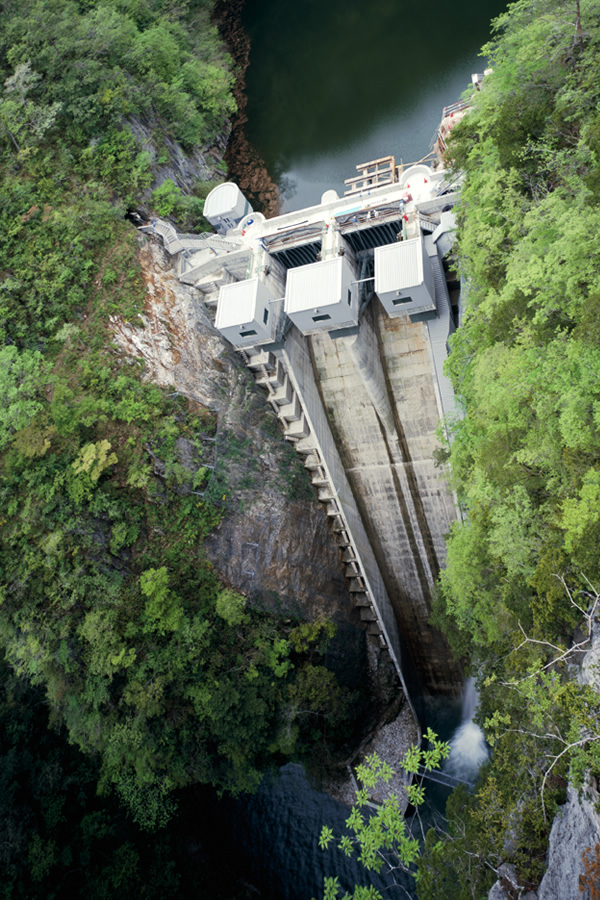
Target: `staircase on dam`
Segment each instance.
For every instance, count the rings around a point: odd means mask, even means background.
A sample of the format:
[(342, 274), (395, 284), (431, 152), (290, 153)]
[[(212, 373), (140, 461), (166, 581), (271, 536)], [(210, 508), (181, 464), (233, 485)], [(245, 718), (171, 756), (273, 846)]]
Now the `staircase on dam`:
[(270, 353), (261, 353), (251, 356), (244, 353), (244, 358), (257, 383), (266, 389), (269, 401), (280, 419), (286, 440), (292, 442), (298, 453), (302, 455), (319, 500), (323, 503), (337, 544), (341, 550), (345, 573), (349, 583), (349, 590), (353, 604), (360, 609), (360, 618), (367, 623), (367, 633), (376, 639), (381, 648), (390, 648), (389, 640), (386, 635), (386, 623), (381, 619), (359, 552), (353, 543), (351, 530), (328, 464), (321, 451), (319, 438), (310, 422), (299, 395), (284, 364)]
[(374, 645), (390, 655), (408, 699), (410, 682), (427, 694), (458, 694), (463, 679), (443, 636), (429, 625), (432, 591), (445, 557), (445, 535), (458, 514), (452, 490), (433, 460), (439, 419), (456, 414), (451, 384), (443, 373), (448, 337), (455, 325), (442, 261), (454, 228), (451, 208), (458, 195), (448, 189), (443, 174), (418, 164), (403, 171), (400, 182), (341, 197), (326, 191), (320, 205), (267, 220), (227, 187), (226, 227), (215, 212), (215, 226), (222, 233), (203, 236), (179, 235), (166, 223), (155, 222), (144, 230), (161, 234), (170, 253), (178, 253), (179, 279), (197, 288), (207, 305), (216, 309), (215, 327), (237, 349), (280, 420), (284, 436), (300, 454), (331, 525), (346, 577), (349, 595)]

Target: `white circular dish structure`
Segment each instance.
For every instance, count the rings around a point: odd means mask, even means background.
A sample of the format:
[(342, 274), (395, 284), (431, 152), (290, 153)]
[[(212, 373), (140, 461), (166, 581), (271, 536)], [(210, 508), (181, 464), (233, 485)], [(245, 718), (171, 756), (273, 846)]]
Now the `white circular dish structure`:
[(219, 233), (223, 234), (235, 228), (242, 219), (252, 213), (252, 208), (238, 186), (232, 182), (225, 182), (212, 189), (205, 200), (203, 213), (205, 217)]
[(421, 198), (430, 196), (433, 189), (432, 178), (432, 171), (429, 166), (422, 164), (417, 164), (403, 171), (399, 179), (399, 183), (407, 189), (414, 198)]

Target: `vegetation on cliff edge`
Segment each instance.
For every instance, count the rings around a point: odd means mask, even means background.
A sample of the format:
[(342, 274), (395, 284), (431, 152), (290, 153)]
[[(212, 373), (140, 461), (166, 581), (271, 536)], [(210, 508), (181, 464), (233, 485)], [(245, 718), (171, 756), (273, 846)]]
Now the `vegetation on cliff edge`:
[(448, 451), (453, 483), (466, 517), (451, 530), (435, 620), (450, 636), (457, 653), (467, 658), (482, 690), (479, 716), (494, 752), (475, 795), (458, 794), (452, 802), (449, 840), (433, 839), (420, 882), (419, 897), (435, 897), (442, 872), (449, 899), (484, 895), (500, 860), (514, 861), (523, 883), (537, 884), (544, 868), (545, 844), (555, 805), (567, 778), (580, 785), (584, 769), (600, 774), (600, 697), (592, 687), (575, 684), (570, 666), (574, 644), (588, 637), (600, 585), (600, 248), (600, 6), (596, 0), (562, 1), (519, 0), (494, 22), (494, 38), (483, 50), (494, 68), (480, 92), (473, 95), (473, 109), (453, 131), (450, 151), (456, 168), (466, 174), (460, 202), (457, 262), (465, 287), (464, 321), (452, 341), (448, 370), (464, 408), (464, 418), (451, 425), (452, 441)]

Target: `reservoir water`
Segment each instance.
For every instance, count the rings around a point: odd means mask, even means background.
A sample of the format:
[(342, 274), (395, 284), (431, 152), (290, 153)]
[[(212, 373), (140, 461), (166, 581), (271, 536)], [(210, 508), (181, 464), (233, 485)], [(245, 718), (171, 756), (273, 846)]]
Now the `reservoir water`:
[(251, 40), (250, 62), (246, 82), (248, 123), (247, 135), (281, 188), (284, 211), (318, 203), (324, 190), (334, 187), (342, 197), (344, 179), (354, 176), (356, 164), (391, 154), (409, 164), (426, 155), (443, 107), (454, 102), (470, 83), (472, 73), (484, 71), (486, 63), (477, 53), (489, 38), (489, 22), (507, 7), (501, 0), (430, 0), (427, 4), (413, 0), (371, 0), (369, 4), (355, 0), (298, 0), (294, 2), (267, 0), (246, 0), (243, 22)]

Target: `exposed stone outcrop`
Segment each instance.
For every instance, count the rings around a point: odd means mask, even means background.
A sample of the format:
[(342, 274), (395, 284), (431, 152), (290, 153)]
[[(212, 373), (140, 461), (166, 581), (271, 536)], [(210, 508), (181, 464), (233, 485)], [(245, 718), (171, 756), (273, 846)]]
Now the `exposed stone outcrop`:
[[(600, 861), (600, 815), (597, 809), (600, 800), (596, 786), (589, 785), (579, 794), (569, 785), (567, 792), (567, 801), (558, 813), (553, 824), (549, 842), (547, 870), (541, 882), (538, 894), (539, 900), (579, 900), (591, 896), (588, 890), (579, 891), (580, 877), (585, 875), (585, 867), (582, 855), (587, 850), (590, 861)], [(587, 684), (598, 692), (600, 688), (600, 628), (593, 622), (590, 647), (583, 657), (580, 670), (573, 674), (581, 684)], [(594, 883), (598, 886), (597, 875)], [(599, 853), (595, 852), (598, 845)]]
[(178, 283), (173, 262), (155, 238), (140, 237), (140, 256), (146, 288), (146, 299), (142, 328), (115, 316), (111, 323), (116, 343), (130, 356), (144, 360), (146, 379), (165, 387), (170, 387), (212, 409), (218, 409), (229, 392), (228, 376), (230, 367), (224, 358), (226, 354), (222, 339), (213, 328), (210, 318), (193, 289)]
[(548, 867), (540, 885), (538, 893), (539, 900), (579, 900), (590, 895), (587, 891), (579, 892), (580, 876), (584, 876), (585, 870), (582, 854), (587, 850), (590, 854), (590, 860), (598, 858), (595, 849), (600, 843), (600, 816), (596, 810), (594, 800), (585, 795), (580, 798), (575, 790), (569, 786), (567, 794), (567, 801), (556, 816), (550, 836), (548, 855)]
[(592, 622), (591, 639), (591, 645), (589, 649), (585, 654), (583, 658), (580, 671), (578, 674), (578, 681), (582, 684), (587, 684), (600, 694), (600, 627), (597, 622)]
[(515, 867), (510, 864), (502, 864), (498, 870), (499, 879), (492, 887), (488, 896), (488, 900), (516, 900), (537, 900), (537, 894), (527, 889), (522, 887), (519, 883)]

